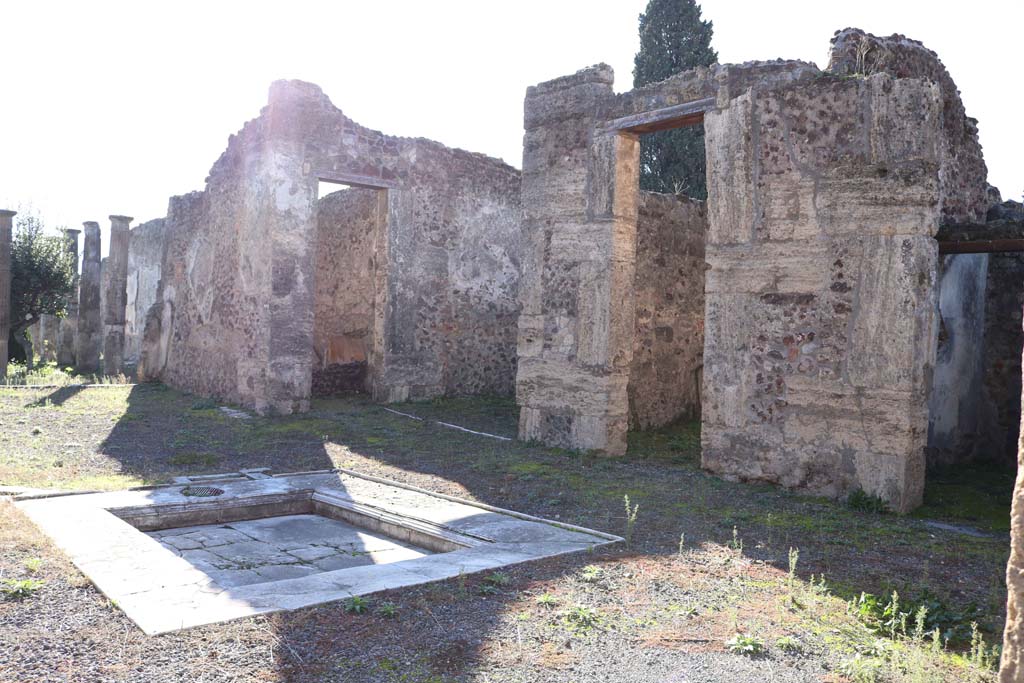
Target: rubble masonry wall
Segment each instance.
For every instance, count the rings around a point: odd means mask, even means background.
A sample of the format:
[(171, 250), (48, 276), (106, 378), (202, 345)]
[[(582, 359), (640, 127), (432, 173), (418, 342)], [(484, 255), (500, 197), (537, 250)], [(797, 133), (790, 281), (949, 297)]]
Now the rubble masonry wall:
[(293, 412), (308, 409), (314, 355), (316, 199), (320, 179), (384, 190), (384, 238), (378, 242), (371, 383), (375, 398), (386, 401), (461, 393), (508, 390), (514, 372), (516, 300), (518, 291), (519, 173), (502, 162), (421, 139), (394, 138), (363, 127), (346, 118), (314, 84), (281, 80), (272, 86), (268, 106), (229, 141), (228, 148), (211, 170), (205, 191), (172, 200), (166, 224), (167, 242), (155, 330), (144, 335), (156, 345), (143, 353), (147, 377), (161, 377), (172, 386), (237, 403), (262, 411)]
[(635, 306), (635, 333), (628, 389), (631, 428), (645, 429), (663, 426), (681, 418), (699, 418), (703, 350), (704, 300), (704, 240), (707, 227), (706, 210), (704, 202), (665, 194), (641, 192), (638, 214), (636, 247)]

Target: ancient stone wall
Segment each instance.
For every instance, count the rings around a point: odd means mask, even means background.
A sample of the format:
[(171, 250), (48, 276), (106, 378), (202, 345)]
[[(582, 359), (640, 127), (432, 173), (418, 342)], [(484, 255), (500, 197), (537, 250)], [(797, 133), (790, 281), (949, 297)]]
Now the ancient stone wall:
[(375, 249), (378, 237), (378, 190), (353, 188), (329, 194), (318, 201), (315, 261), (314, 335), (315, 364), (313, 369), (312, 390), (314, 396), (324, 396), (347, 390), (367, 390), (367, 362), (374, 347), (374, 309), (376, 294)]
[[(413, 256), (424, 261), (424, 273), (439, 270), (443, 307), (423, 310), (418, 303), (410, 304), (422, 319), (416, 324), (423, 329), (420, 344), (432, 343), (435, 356), (441, 359), (443, 370), (443, 390), (446, 395), (511, 395), (514, 391), (519, 300), (521, 245), (520, 179), (518, 171), (477, 156), (470, 161), (462, 151), (450, 150), (426, 141), (417, 141), (418, 155), (425, 161), (413, 169), (418, 188), (414, 193), (424, 215), (418, 244), (410, 245)], [(393, 252), (389, 277), (411, 293), (421, 281), (415, 268), (410, 271), (400, 265), (411, 256)]]
[(956, 85), (937, 55), (919, 42), (898, 34), (883, 38), (852, 28), (837, 32), (832, 41), (829, 71), (837, 75), (867, 75), (885, 73), (897, 78), (922, 78), (938, 84), (942, 100), (942, 171), (940, 178), (943, 223), (967, 223), (984, 221), (987, 208), (986, 181), (987, 170), (978, 138), (977, 120), (967, 116)]
[(769, 92), (745, 94), (705, 118), (709, 167), (709, 221), (702, 458), (704, 467), (727, 476), (768, 481), (838, 497), (858, 488), (881, 497), (899, 511), (919, 505), (923, 491), (928, 388), (935, 355), (935, 301), (941, 141), (938, 88), (929, 82), (878, 75), (856, 79), (822, 78)]
[(628, 385), (630, 428), (646, 429), (663, 426), (683, 417), (692, 419), (699, 416), (704, 343), (704, 242), (707, 223), (704, 202), (670, 195), (642, 192), (638, 211), (635, 277), (635, 333)]
[(140, 224), (131, 230), (129, 242), (127, 283), (127, 303), (125, 317), (125, 343), (124, 358), (126, 363), (134, 365), (138, 363), (146, 313), (156, 301), (163, 257), (165, 219), (161, 218)]
[[(510, 358), (514, 357), (519, 172), (501, 162), (420, 139), (393, 138), (365, 128), (346, 118), (314, 84), (281, 80), (272, 86), (268, 107), (229, 141), (228, 148), (211, 170), (205, 191), (173, 203), (167, 219), (167, 250), (162, 271), (159, 330), (146, 331), (145, 338), (167, 340), (144, 352), (147, 378), (159, 368), (164, 381), (199, 394), (216, 396), (264, 411), (291, 412), (308, 408), (314, 359), (316, 200), (319, 180), (381, 189), (384, 238), (378, 241), (374, 345), (370, 358), (374, 395), (383, 401), (483, 390), (511, 382), (512, 367), (479, 363), (468, 377), (458, 364), (492, 356), (489, 339), (501, 339)], [(478, 257), (468, 254), (482, 244), (486, 252)], [(464, 316), (465, 304), (480, 313)]]
[[(542, 441), (548, 445), (624, 453), (628, 423), (627, 385), (634, 333), (633, 304), (635, 230), (616, 231), (609, 168), (621, 157), (625, 165), (640, 153), (638, 142), (611, 136), (600, 141), (601, 177), (595, 178), (591, 156), (595, 126), (602, 120), (602, 111), (614, 102), (612, 70), (602, 64), (528, 89), (526, 97), (522, 192), (524, 245), (516, 395), (520, 409), (519, 438)], [(622, 207), (622, 214), (636, 216), (636, 204)], [(623, 204), (636, 199), (639, 188), (623, 197)]]
[[(265, 314), (246, 293), (235, 289), (244, 276), (252, 290), (262, 289), (253, 265), (242, 271), (240, 255), (242, 238), (228, 222), (230, 215), (219, 215), (209, 209), (209, 192), (171, 197), (165, 222), (165, 250), (155, 314), (161, 325), (156, 333), (150, 329), (149, 312), (144, 333), (142, 379), (160, 378), (168, 384), (187, 391), (241, 403), (259, 389), (266, 377), (254, 369), (250, 375), (239, 375), (242, 368), (255, 366), (264, 350), (266, 331), (257, 324)], [(229, 184), (222, 192), (239, 206), (241, 189)], [(156, 348), (146, 349), (146, 340), (158, 343)]]
[(599, 65), (529, 88), (526, 95), (523, 182), (524, 248), (517, 385), (517, 402), (520, 407), (520, 437), (566, 447), (601, 450), (611, 454), (624, 453), (629, 420), (628, 389), (635, 331), (634, 294), (637, 219), (639, 202), (637, 134), (621, 127), (618, 119), (698, 101), (724, 102), (754, 86), (767, 88), (811, 80), (821, 75), (815, 66), (800, 62), (778, 61), (695, 69), (660, 83), (618, 95), (612, 91), (613, 73), (608, 65)]
[[(798, 61), (711, 67), (619, 96), (612, 94), (610, 68), (599, 66), (531, 88), (527, 93), (523, 183), (526, 248), (519, 350), (520, 436), (559, 445), (621, 453), (625, 447), (626, 381), (633, 353), (637, 201), (635, 115), (653, 109), (705, 101), (709, 179), (703, 423), (703, 466), (727, 476), (765, 480), (837, 497), (860, 487), (905, 511), (921, 501), (927, 426), (926, 389), (934, 359), (934, 297), (942, 138), (939, 87), (920, 79), (834, 78)], [(876, 426), (869, 435), (860, 427), (867, 421)]]

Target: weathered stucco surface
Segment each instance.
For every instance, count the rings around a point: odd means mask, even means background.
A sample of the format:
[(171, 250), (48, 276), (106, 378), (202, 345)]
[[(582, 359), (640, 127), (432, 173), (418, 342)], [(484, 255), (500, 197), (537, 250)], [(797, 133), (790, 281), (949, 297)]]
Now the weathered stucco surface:
[(353, 188), (329, 194), (318, 201), (315, 263), (314, 334), (315, 364), (313, 369), (312, 390), (314, 396), (330, 395), (345, 390), (367, 390), (367, 363), (374, 350), (376, 282), (375, 253), (379, 233), (378, 190)]
[(919, 505), (923, 491), (928, 389), (934, 358), (936, 243), (939, 209), (940, 117), (938, 88), (926, 81), (878, 76), (844, 80), (826, 76), (798, 85), (740, 96), (705, 118), (709, 165), (709, 228), (702, 465), (726, 476), (770, 481), (835, 497), (860, 487), (901, 511)]
[(205, 191), (172, 199), (166, 222), (166, 249), (156, 312), (148, 316), (144, 338), (155, 346), (143, 349), (144, 377), (266, 411), (292, 412), (308, 409), (314, 361), (316, 198), (320, 179), (382, 190), (383, 239), (378, 240), (372, 385), (376, 398), (390, 400), (509, 389), (514, 371), (516, 303), (518, 279), (519, 172), (501, 162), (420, 139), (393, 138), (365, 128), (345, 117), (314, 84), (281, 80), (272, 86), (268, 106), (229, 141), (228, 148), (211, 170)]
[(1021, 412), (1020, 396), (1022, 375), (1021, 352), (1024, 341), (1022, 322), (1024, 310), (1024, 254), (1018, 253), (990, 254), (985, 302), (984, 386), (985, 409), (988, 413), (986, 447), (987, 459), (1009, 466), (1015, 466), (1016, 446), (1020, 430)]
[(985, 430), (984, 389), (986, 309), (985, 303), (990, 255), (985, 254), (944, 255), (939, 271), (939, 326), (936, 363), (929, 406), (928, 466), (947, 465), (975, 458)]
[(635, 333), (628, 385), (630, 428), (646, 429), (662, 426), (681, 418), (694, 418), (700, 415), (701, 374), (704, 345), (704, 242), (707, 223), (704, 202), (670, 195), (642, 192), (638, 211), (635, 286)]
[(127, 364), (138, 364), (146, 313), (156, 300), (163, 258), (165, 219), (159, 218), (141, 224), (130, 230), (126, 287), (127, 301), (125, 316), (125, 340), (124, 359)]

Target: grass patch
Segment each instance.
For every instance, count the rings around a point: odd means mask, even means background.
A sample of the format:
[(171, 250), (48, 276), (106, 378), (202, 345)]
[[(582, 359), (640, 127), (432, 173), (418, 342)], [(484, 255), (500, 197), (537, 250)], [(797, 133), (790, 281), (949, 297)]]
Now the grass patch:
[[(719, 652), (734, 634), (751, 635), (773, 652), (793, 651), (785, 637), (798, 638), (804, 657), (830, 656), (831, 664), (899, 680), (896, 667), (939, 674), (928, 680), (985, 680), (973, 661), (993, 656), (972, 654), (972, 622), (990, 643), (1000, 629), (1007, 541), (958, 536), (897, 515), (864, 514), (837, 502), (793, 494), (769, 485), (728, 482), (699, 470), (700, 425), (692, 421), (630, 435), (628, 456), (616, 458), (485, 438), (389, 414), (363, 396), (314, 400), (311, 414), (233, 420), (194, 397), (156, 384), (65, 392), (0, 389), (0, 451), (0, 483), (113, 489), (168, 480), (186, 467), (191, 472), (267, 467), (279, 472), (340, 466), (523, 512), (627, 535), (633, 548), (599, 551), (563, 569), (553, 580), (536, 582), (513, 567), (436, 594), (432, 616), (402, 595), (389, 596), (400, 612), (396, 625), (425, 632), (464, 619), (494, 640), (505, 637), (479, 618), (482, 611), (531, 617), (507, 630), (524, 635), (507, 650), (530, 660), (530, 644), (579, 638), (584, 647), (623, 634), (670, 649), (690, 647), (679, 634), (694, 635)], [(516, 433), (512, 400), (458, 398), (411, 404), (402, 411), (491, 433)], [(918, 516), (949, 519), (1009, 517), (1009, 496), (990, 506), (983, 487), (936, 500), (931, 478), (925, 508)], [(27, 547), (6, 564), (5, 578), (53, 580), (52, 556)], [(901, 595), (896, 638), (878, 631), (893, 588)], [(925, 645), (914, 643), (914, 617), (925, 606)], [(375, 602), (365, 610), (377, 624), (391, 609)], [(828, 572), (828, 589), (807, 582), (808, 573)], [(29, 557), (47, 558), (37, 577), (24, 562)], [(931, 653), (928, 631), (940, 630), (940, 654)], [(859, 614), (862, 593), (883, 604)], [(573, 646), (571, 657), (587, 656)]]
[(995, 465), (962, 465), (929, 472), (926, 481), (923, 505), (913, 512), (912, 517), (927, 518), (963, 522), (991, 532), (1008, 532), (1010, 528), (1009, 512), (1015, 478), (1015, 470)]
[(208, 467), (214, 465), (220, 460), (216, 454), (208, 452), (182, 452), (174, 455), (167, 459), (171, 465), (186, 467)]
[(857, 488), (850, 493), (846, 500), (846, 504), (850, 509), (862, 512), (877, 514), (884, 514), (890, 512), (889, 505), (878, 495), (866, 493), (862, 488)]
[(14, 600), (22, 600), (32, 595), (44, 586), (45, 581), (30, 578), (22, 579), (11, 579), (0, 579), (0, 592), (5, 599)]

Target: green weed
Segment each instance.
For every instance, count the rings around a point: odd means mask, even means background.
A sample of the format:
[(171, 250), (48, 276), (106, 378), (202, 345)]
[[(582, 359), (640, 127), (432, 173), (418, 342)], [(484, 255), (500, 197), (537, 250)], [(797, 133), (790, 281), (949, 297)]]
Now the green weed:
[(632, 540), (637, 518), (639, 508), (639, 504), (631, 505), (629, 495), (625, 493), (624, 500), (626, 519), (626, 529), (624, 535), (625, 544), (628, 549), (632, 546)]
[(27, 579), (4, 579), (0, 580), (0, 593), (7, 599), (18, 600), (26, 598), (30, 596), (43, 587), (45, 581), (29, 578)]
[(365, 614), (370, 608), (370, 602), (366, 599), (360, 596), (353, 596), (343, 602), (343, 608), (346, 613), (355, 614)]
[(557, 605), (559, 601), (555, 596), (546, 592), (536, 598), (536, 603), (539, 605), (550, 609)]
[(602, 619), (600, 613), (595, 609), (585, 606), (577, 605), (563, 613), (563, 622), (573, 631), (577, 633), (586, 633), (599, 625)]
[(740, 654), (748, 656), (755, 656), (763, 654), (765, 648), (763, 642), (752, 636), (741, 633), (736, 633), (733, 637), (724, 643), (726, 650), (734, 654)]
[(883, 514), (890, 512), (888, 504), (877, 495), (867, 493), (863, 489), (859, 488), (852, 491), (847, 497), (846, 504), (850, 509), (868, 513)]

